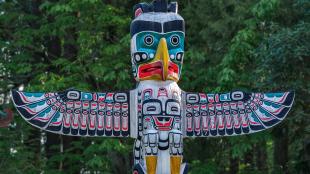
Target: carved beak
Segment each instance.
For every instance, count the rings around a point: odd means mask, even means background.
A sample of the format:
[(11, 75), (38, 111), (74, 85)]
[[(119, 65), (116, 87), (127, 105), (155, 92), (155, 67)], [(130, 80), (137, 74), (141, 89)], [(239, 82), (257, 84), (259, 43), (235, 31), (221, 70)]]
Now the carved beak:
[(162, 80), (167, 80), (168, 75), (169, 59), (169, 55), (168, 50), (167, 43), (165, 38), (161, 38), (157, 48), (156, 54), (155, 56), (155, 60), (160, 60), (162, 63)]

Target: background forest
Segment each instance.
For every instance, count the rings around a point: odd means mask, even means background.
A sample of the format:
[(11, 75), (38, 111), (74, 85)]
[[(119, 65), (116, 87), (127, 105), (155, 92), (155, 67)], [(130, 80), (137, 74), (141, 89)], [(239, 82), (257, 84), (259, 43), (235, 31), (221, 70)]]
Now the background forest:
[[(238, 137), (185, 139), (185, 161), (190, 164), (190, 174), (222, 173), (226, 174), (309, 173), (310, 169), (310, 1), (307, 0), (179, 0), (179, 12), (186, 20), (186, 51), (180, 86), (184, 91), (223, 92), (238, 89), (249, 91), (276, 91), (295, 90), (296, 96), (292, 110), (284, 121), (273, 129), (256, 134)], [(12, 88), (30, 91), (60, 91), (71, 87), (88, 91), (121, 90), (135, 88), (135, 82), (131, 74), (129, 26), (133, 15), (132, 6), (141, 1), (135, 0), (0, 0), (0, 79), (1, 109), (12, 106), (8, 93)], [(10, 128), (0, 128), (0, 173), (21, 174), (33, 173), (74, 174), (78, 173), (97, 174), (120, 174), (131, 173), (133, 139), (101, 138), (86, 138), (62, 136), (41, 131), (30, 126), (13, 109), (15, 116)]]

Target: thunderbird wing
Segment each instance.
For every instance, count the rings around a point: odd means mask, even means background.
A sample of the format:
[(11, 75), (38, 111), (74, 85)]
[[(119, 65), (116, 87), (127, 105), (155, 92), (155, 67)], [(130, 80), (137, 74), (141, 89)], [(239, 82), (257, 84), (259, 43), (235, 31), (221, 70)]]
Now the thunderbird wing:
[(16, 108), (23, 118), (32, 125), (41, 129), (51, 132), (59, 134), (78, 136), (99, 136), (103, 137), (105, 136), (126, 137), (130, 135), (129, 92), (84, 92), (76, 90), (68, 90), (61, 92), (39, 93), (28, 92), (12, 91), (12, 98)]
[(183, 93), (183, 101), (185, 102), (183, 112), (185, 124), (184, 125), (184, 136), (208, 137), (223, 136), (228, 136), (248, 134), (264, 130), (269, 128), (281, 122), (285, 118), (293, 104), (294, 96), (294, 92), (264, 93), (248, 93), (240, 91), (216, 94), (194, 93)]

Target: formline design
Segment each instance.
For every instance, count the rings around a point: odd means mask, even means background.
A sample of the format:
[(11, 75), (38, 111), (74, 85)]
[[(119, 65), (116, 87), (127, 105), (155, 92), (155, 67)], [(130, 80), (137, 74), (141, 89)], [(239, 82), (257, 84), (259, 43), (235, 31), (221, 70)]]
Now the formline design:
[(53, 133), (74, 136), (107, 137), (128, 137), (135, 138), (134, 149), (134, 159), (133, 174), (185, 174), (188, 170), (187, 163), (182, 163), (183, 155), (183, 139), (187, 137), (206, 137), (235, 136), (253, 133), (267, 129), (281, 122), (287, 115), (294, 101), (294, 92), (274, 92), (270, 93), (235, 91), (231, 92), (211, 94), (192, 92), (186, 92), (180, 89), (177, 83), (180, 78), (184, 55), (185, 24), (183, 18), (177, 13), (178, 7), (176, 2), (168, 3), (164, 0), (155, 0), (151, 3), (139, 3), (134, 8), (134, 18), (131, 24), (131, 58), (133, 75), (138, 84), (136, 89), (115, 92), (111, 91), (99, 92), (87, 92), (71, 89), (60, 92), (25, 92), (13, 90), (11, 95), (15, 106), (19, 113), (27, 122), (36, 127)]

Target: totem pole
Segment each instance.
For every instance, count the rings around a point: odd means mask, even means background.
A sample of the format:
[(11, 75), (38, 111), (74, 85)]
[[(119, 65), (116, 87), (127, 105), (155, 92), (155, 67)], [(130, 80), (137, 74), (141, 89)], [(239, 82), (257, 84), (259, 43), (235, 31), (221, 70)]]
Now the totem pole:
[(183, 18), (177, 12), (178, 7), (176, 2), (168, 3), (164, 0), (154, 0), (151, 4), (143, 3), (137, 4), (134, 8), (134, 19), (131, 24), (131, 58), (133, 74), (137, 84), (137, 89), (120, 92), (84, 92), (72, 89), (61, 92), (35, 93), (28, 92), (12, 91), (12, 98), (18, 111), (26, 121), (34, 126), (47, 131), (59, 134), (75, 136), (120, 137), (130, 137), (136, 139), (134, 146), (134, 161), (133, 174), (182, 174), (187, 173), (187, 164), (182, 164), (183, 144), (183, 138), (190, 137), (204, 137), (233, 136), (253, 133), (267, 129), (277, 124), (283, 120), (291, 108), (294, 97), (294, 92), (262, 93), (249, 93), (241, 91), (214, 94), (196, 93), (182, 91), (177, 84), (180, 78), (184, 54), (184, 47), (185, 27)]

